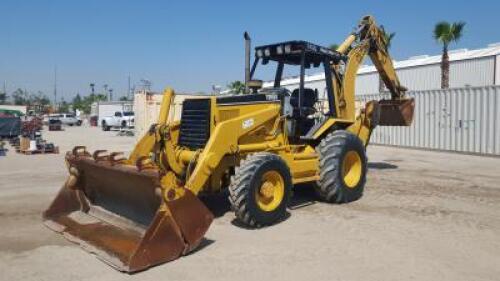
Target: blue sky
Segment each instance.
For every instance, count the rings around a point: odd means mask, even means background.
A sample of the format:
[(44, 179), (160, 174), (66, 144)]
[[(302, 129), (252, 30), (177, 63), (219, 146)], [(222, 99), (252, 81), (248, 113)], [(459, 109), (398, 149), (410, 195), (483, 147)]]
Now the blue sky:
[(209, 91), (213, 84), (224, 85), (233, 80), (243, 80), (244, 59), (242, 33), (246, 30), (252, 35), (254, 45), (297, 39), (306, 40), (325, 45), (342, 41), (364, 14), (373, 14), (386, 30), (398, 33), (393, 41), (392, 56), (398, 60), (421, 54), (438, 54), (442, 48), (432, 39), (432, 30), (435, 23), (441, 20), (467, 22), (464, 38), (451, 48), (478, 48), (500, 41), (500, 30), (495, 23), (500, 9), (500, 1), (421, 0), (417, 1), (268, 1), (114, 1), (108, 0), (64, 1), (45, 1), (1, 0), (0, 5), (0, 83), (6, 80), (8, 93), (19, 87), (32, 91), (40, 90), (52, 97), (55, 64), (58, 70), (58, 92), (69, 101), (77, 92), (88, 95), (90, 82), (96, 83), (99, 91), (105, 83), (115, 90), (115, 96), (124, 95), (127, 89), (127, 77), (130, 73), (133, 84), (143, 77), (153, 81), (153, 89), (159, 90), (168, 85), (185, 92)]

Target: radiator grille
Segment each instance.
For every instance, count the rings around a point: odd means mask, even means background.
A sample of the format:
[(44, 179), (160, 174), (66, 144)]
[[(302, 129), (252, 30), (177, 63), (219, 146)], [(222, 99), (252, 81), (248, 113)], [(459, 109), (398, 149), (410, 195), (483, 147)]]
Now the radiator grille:
[(182, 110), (181, 119), (179, 141), (179, 145), (194, 150), (204, 147), (210, 136), (210, 99), (189, 99), (184, 101)]

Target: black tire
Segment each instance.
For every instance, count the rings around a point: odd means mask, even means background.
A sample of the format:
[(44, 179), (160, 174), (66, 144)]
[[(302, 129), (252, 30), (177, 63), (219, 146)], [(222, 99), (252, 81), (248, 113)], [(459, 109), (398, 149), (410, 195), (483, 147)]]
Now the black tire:
[[(366, 180), (367, 166), (367, 159), (364, 145), (357, 136), (349, 132), (342, 130), (337, 130), (327, 135), (316, 148), (319, 155), (319, 163), (320, 177), (315, 188), (318, 195), (322, 200), (333, 203), (346, 203), (354, 201), (358, 199), (362, 196)], [(344, 161), (349, 152), (351, 160), (354, 152), (358, 154), (360, 163), (357, 167), (361, 169), (353, 172), (356, 173), (355, 180), (349, 181), (350, 185), (346, 184), (345, 169), (349, 169), (348, 165), (352, 167), (348, 162)], [(344, 168), (344, 163), (347, 166)]]
[(124, 119), (121, 123), (121, 128), (126, 128), (127, 124), (125, 120)]
[(102, 130), (104, 131), (108, 131), (111, 129), (109, 128), (111, 127), (107, 126), (106, 121), (103, 120), (102, 123)]
[[(249, 156), (245, 159), (241, 161), (240, 166), (236, 167), (234, 176), (231, 177), (231, 182), (229, 186), (229, 199), (236, 216), (240, 222), (249, 227), (259, 227), (273, 224), (283, 219), (286, 215), (286, 209), (290, 199), (292, 187), (292, 180), (289, 168), (283, 159), (276, 154), (268, 153), (257, 153)], [(257, 202), (258, 193), (263, 183), (261, 178), (269, 172), (273, 173), (277, 172), (283, 181), (283, 196), (277, 207), (271, 210), (263, 210)]]

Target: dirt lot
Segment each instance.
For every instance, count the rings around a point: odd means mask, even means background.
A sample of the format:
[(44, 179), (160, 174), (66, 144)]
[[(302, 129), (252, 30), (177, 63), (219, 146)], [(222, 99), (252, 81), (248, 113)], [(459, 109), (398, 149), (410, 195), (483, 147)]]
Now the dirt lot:
[[(133, 275), (119, 273), (43, 226), (41, 220), (41, 213), (61, 186), (67, 174), (63, 161), (63, 154), (25, 156), (9, 151), (7, 156), (0, 159), (0, 280), (272, 280), (500, 280), (500, 159), (372, 146), (368, 150), (370, 169), (364, 197), (356, 202), (344, 205), (332, 205), (316, 202), (309, 186), (300, 186), (296, 190), (289, 218), (278, 225), (258, 230), (246, 230), (233, 224), (234, 216), (228, 209), (226, 200), (215, 198), (211, 204), (217, 216), (206, 237), (209, 243), (197, 252), (173, 262)], [(103, 132), (95, 128), (68, 128), (63, 132), (44, 132), (46, 138), (58, 144), (63, 152), (78, 144), (86, 144), (90, 150), (101, 148), (127, 152), (132, 149), (135, 138), (116, 136), (116, 132)]]

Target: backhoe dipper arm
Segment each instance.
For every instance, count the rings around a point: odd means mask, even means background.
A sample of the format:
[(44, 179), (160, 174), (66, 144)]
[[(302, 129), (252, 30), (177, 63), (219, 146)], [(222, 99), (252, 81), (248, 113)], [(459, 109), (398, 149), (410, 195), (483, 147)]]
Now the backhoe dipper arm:
[(343, 54), (347, 54), (348, 58), (346, 68), (346, 74), (343, 81), (344, 87), (344, 95), (354, 95), (354, 86), (356, 74), (360, 65), (364, 59), (367, 53), (368, 54), (389, 91), (391, 92), (391, 98), (395, 100), (403, 98), (406, 88), (401, 85), (393, 65), (392, 60), (387, 50), (386, 41), (383, 29), (376, 25), (374, 17), (365, 15), (359, 23), (357, 31), (346, 38), (346, 40), (338, 47), (337, 51)]
[(370, 48), (368, 52), (370, 57), (381, 77), (388, 90), (391, 92), (391, 96), (393, 100), (402, 98), (407, 89), (401, 85), (394, 68), (392, 60), (387, 50), (387, 44), (383, 28), (377, 26), (373, 17), (371, 16), (366, 16), (360, 21), (358, 36), (361, 41), (368, 41)]

